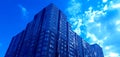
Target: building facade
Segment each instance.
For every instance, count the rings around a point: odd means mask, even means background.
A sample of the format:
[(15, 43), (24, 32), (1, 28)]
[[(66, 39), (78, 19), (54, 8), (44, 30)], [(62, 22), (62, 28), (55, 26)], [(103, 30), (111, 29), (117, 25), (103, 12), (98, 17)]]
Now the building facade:
[(17, 35), (13, 37), (8, 49), (5, 55), (5, 57), (104, 57), (102, 50), (102, 49), (99, 45), (95, 44), (96, 45), (90, 45), (86, 42), (79, 36), (74, 32), (71, 29), (71, 28), (70, 24), (66, 21), (67, 17), (55, 6), (52, 4), (49, 5), (43, 9), (38, 13), (34, 16), (34, 20), (33, 20), (27, 24), (26, 30), (25, 28), (22, 32), (21, 32), (17, 34)]

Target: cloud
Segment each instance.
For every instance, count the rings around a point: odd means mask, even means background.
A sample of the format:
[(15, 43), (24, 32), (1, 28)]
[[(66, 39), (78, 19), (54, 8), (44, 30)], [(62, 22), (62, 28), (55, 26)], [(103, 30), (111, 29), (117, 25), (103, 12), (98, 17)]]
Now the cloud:
[[(73, 30), (79, 35), (82, 36), (82, 35), (86, 35), (86, 37), (83, 37), (83, 39), (92, 44), (96, 43), (100, 45), (103, 49), (105, 57), (120, 57), (120, 56), (118, 55), (120, 50), (117, 46), (120, 44), (114, 43), (119, 40), (119, 36), (117, 35), (120, 35), (120, 20), (119, 22), (120, 18), (120, 13), (119, 7), (120, 9), (120, 3), (108, 0), (102, 0), (102, 3), (99, 1), (98, 0), (93, 2), (92, 0), (87, 1), (83, 1), (83, 2), (79, 0), (71, 0), (69, 3), (67, 10), (69, 18), (69, 21), (72, 25)], [(81, 22), (79, 22), (79, 19), (81, 19)], [(117, 15), (118, 13), (119, 15)], [(113, 55), (110, 55), (111, 54)]]
[(71, 23), (73, 31), (75, 31), (79, 36), (81, 34), (82, 30), (80, 28), (84, 26), (82, 23), (83, 21), (81, 17), (82, 16), (78, 14), (80, 14), (81, 4), (76, 0), (71, 0), (69, 3), (70, 8), (69, 6), (66, 10), (68, 12), (69, 16), (68, 22), (69, 21)]
[(104, 53), (104, 56), (107, 57), (120, 57), (119, 52), (118, 53), (115, 49), (117, 48), (115, 46), (111, 44), (111, 45), (106, 46), (102, 47), (105, 49), (103, 49)]
[(115, 24), (118, 25), (120, 25), (120, 20), (116, 20)]
[(112, 47), (113, 46), (105, 46), (105, 50), (110, 50)]
[(107, 4), (103, 7), (103, 11), (109, 10), (108, 9), (108, 5)]
[(95, 42), (98, 40), (96, 36), (94, 34), (87, 32), (87, 38), (90, 38), (88, 37), (92, 38), (92, 41)]
[(119, 33), (120, 31), (120, 20), (116, 20), (115, 25), (116, 25), (116, 29)]
[(108, 55), (104, 56), (107, 57), (120, 57), (120, 55), (118, 53), (114, 52), (109, 52)]
[(19, 4), (18, 7), (20, 8), (21, 12), (23, 18), (27, 18), (28, 16), (28, 11), (23, 5)]
[(108, 39), (108, 36), (105, 36), (101, 39), (99, 39), (99, 37), (92, 33), (88, 32), (87, 33), (87, 38), (90, 38), (89, 43), (91, 44), (95, 44), (96, 43), (100, 45), (102, 47), (104, 47), (104, 41)]
[(113, 4), (111, 7), (115, 9), (120, 8), (120, 3), (116, 4)]
[(107, 1), (108, 0), (103, 0), (103, 3), (106, 3)]
[(79, 21), (72, 23), (74, 24), (72, 25), (77, 27), (72, 31), (75, 31), (79, 36), (81, 33), (80, 27), (82, 26), (82, 20), (80, 19), (77, 20)]
[(85, 11), (86, 19), (87, 17), (88, 21), (87, 23), (91, 23), (96, 21), (94, 20), (100, 17), (100, 16), (104, 16), (106, 13), (102, 10), (97, 10), (93, 11), (91, 7), (90, 7), (88, 11)]
[(72, 0), (69, 2), (69, 6), (71, 6), (66, 9), (69, 14), (69, 15), (76, 16), (80, 11), (81, 5), (78, 1), (77, 3), (77, 0)]

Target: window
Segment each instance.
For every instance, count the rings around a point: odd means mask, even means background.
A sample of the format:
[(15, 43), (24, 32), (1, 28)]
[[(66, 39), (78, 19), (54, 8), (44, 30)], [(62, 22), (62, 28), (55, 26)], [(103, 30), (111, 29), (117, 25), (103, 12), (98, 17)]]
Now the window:
[(50, 39), (47, 37), (43, 39), (46, 41), (48, 41)]
[(63, 40), (61, 44), (63, 46), (64, 45), (63, 42)]
[(63, 53), (63, 50), (61, 50), (61, 53)]
[(49, 37), (49, 34), (45, 34), (45, 38)]
[(51, 39), (54, 40), (55, 40), (55, 37), (51, 36)]
[(73, 44), (69, 44), (69, 47), (74, 47)]
[(41, 48), (38, 48), (37, 51), (40, 52), (41, 52)]
[(43, 32), (39, 35), (43, 36), (44, 34), (44, 32)]
[(51, 43), (50, 46), (51, 48), (55, 48), (54, 47)]
[(65, 43), (64, 45), (65, 49), (67, 46)]
[(50, 52), (48, 55), (48, 57), (52, 57), (53, 56)]
[(48, 42), (43, 42), (43, 45), (46, 46), (48, 45)]
[(63, 50), (63, 46), (61, 46), (62, 51)]
[(43, 39), (44, 38), (43, 34), (41, 37), (40, 35), (40, 39)]
[(43, 43), (42, 42), (41, 38), (39, 41), (39, 44)]
[(68, 52), (71, 54), (69, 55), (74, 55), (74, 52), (72, 51)]
[(71, 52), (75, 51), (74, 50), (74, 49), (70, 47), (69, 50)]
[(51, 31), (48, 30), (45, 32), (49, 33)]
[(47, 55), (47, 53), (45, 52), (40, 53), (43, 55)]
[(53, 33), (50, 34), (53, 36), (55, 36), (55, 34)]
[(74, 57), (74, 56), (69, 54), (69, 57)]
[(49, 52), (52, 53), (53, 53), (54, 50), (53, 49), (49, 49)]
[(47, 50), (47, 47), (43, 47), (42, 50)]
[(38, 47), (41, 48), (42, 46), (42, 44), (39, 44)]
[(67, 51), (66, 47), (65, 49), (64, 47), (64, 51)]
[(54, 41), (52, 40), (51, 39), (50, 44), (53, 44), (54, 46)]
[(65, 55), (68, 55), (66, 54), (68, 53), (64, 52)]
[(85, 55), (85, 57), (88, 57), (88, 55)]
[(36, 57), (40, 57), (41, 56), (40, 53), (37, 53)]

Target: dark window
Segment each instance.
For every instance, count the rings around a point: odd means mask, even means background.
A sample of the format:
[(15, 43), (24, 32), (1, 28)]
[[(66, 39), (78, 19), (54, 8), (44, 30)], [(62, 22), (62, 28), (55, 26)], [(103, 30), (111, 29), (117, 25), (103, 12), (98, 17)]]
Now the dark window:
[(43, 36), (44, 34), (44, 32), (43, 32), (39, 35)]
[(55, 36), (55, 34), (53, 33), (50, 34), (53, 36)]
[(48, 31), (47, 29), (46, 33), (50, 33), (49, 29)]
[(55, 37), (52, 36), (51, 39), (54, 40), (55, 40)]
[(42, 41), (40, 38), (39, 42), (39, 46), (42, 42)]
[(49, 37), (49, 34), (45, 34), (45, 38)]
[(48, 41), (50, 39), (47, 37), (43, 39), (46, 41)]
[(43, 46), (47, 46), (48, 45), (48, 41), (47, 41), (43, 43)]
[(73, 55), (69, 55), (69, 57), (75, 57)]
[(54, 46), (54, 41), (52, 40), (51, 39), (50, 44), (53, 44)]
[(51, 57), (54, 55), (50, 53), (49, 52), (48, 56)]
[(61, 53), (63, 53), (63, 50), (61, 50)]
[(43, 55), (47, 55), (47, 53), (45, 52), (40, 53)]
[(39, 44), (38, 47), (41, 48), (42, 46), (42, 44)]
[(41, 48), (37, 48), (39, 49), (36, 51), (41, 52)]
[(47, 50), (47, 47), (45, 46), (41, 49), (43, 50)]
[(49, 49), (49, 52), (52, 53), (53, 53), (54, 50), (53, 49)]
[(37, 53), (36, 57), (40, 57), (41, 56), (40, 53)]

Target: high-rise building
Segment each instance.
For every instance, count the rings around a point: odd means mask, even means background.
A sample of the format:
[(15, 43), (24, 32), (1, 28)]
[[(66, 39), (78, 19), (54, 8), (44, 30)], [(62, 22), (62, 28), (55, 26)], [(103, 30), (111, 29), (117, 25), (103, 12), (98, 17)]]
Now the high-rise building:
[(57, 8), (52, 4), (49, 5), (43, 9), (38, 13), (35, 15), (34, 20), (28, 23), (26, 29), (25, 29), (21, 32), (12, 38), (12, 40), (6, 53), (5, 57), (104, 57), (103, 54), (102, 49), (99, 45), (95, 44), (96, 45), (90, 45), (86, 42), (79, 36), (74, 32), (71, 29), (71, 28), (70, 24), (66, 21), (67, 17)]

